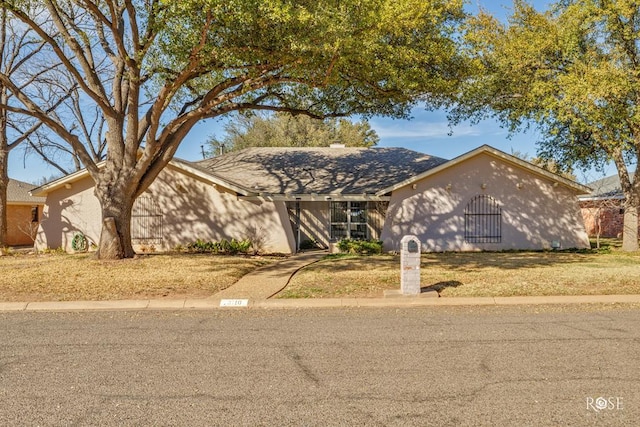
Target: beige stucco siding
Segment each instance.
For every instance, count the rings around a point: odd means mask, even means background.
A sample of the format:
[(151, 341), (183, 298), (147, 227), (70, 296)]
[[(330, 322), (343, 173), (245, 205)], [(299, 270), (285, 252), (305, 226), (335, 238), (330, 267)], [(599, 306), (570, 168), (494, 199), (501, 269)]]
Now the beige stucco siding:
[[(291, 253), (294, 247), (294, 241), (285, 204), (280, 202), (240, 200), (235, 193), (194, 176), (188, 175), (172, 166), (167, 166), (143, 195), (154, 200), (162, 214), (162, 243), (152, 245), (159, 250), (166, 250), (193, 242), (197, 239), (218, 241), (224, 239), (242, 239), (250, 236), (262, 240), (264, 252)], [(93, 193), (93, 182), (88, 176), (73, 183), (71, 189), (61, 188), (48, 194), (37, 241), (37, 247), (63, 248), (70, 251), (73, 235), (78, 232), (84, 233), (90, 243), (98, 243), (101, 229), (101, 216), (100, 205)]]
[(68, 251), (72, 251), (72, 240), (75, 234), (80, 232), (86, 236), (89, 244), (95, 244), (99, 241), (101, 221), (101, 211), (99, 203), (94, 194), (94, 186), (91, 177), (86, 177), (67, 186), (71, 188), (63, 187), (47, 195), (35, 243), (37, 250), (61, 248)]
[[(407, 234), (414, 234), (422, 241), (424, 251), (461, 251), (527, 249), (537, 250), (550, 248), (553, 241), (558, 241), (565, 248), (588, 248), (589, 243), (581, 216), (576, 195), (572, 190), (562, 185), (555, 186), (549, 178), (540, 176), (490, 155), (483, 153), (419, 181), (412, 185), (408, 185), (393, 191), (382, 235), (386, 250), (398, 250), (401, 237)], [(502, 210), (500, 243), (470, 243), (465, 241), (465, 208), (472, 198), (482, 194), (489, 195), (497, 201)]]
[(177, 245), (192, 242), (197, 239), (218, 241), (224, 239), (240, 239), (251, 236), (257, 237), (263, 241), (265, 251), (272, 252), (291, 253), (294, 248), (293, 234), (284, 202), (242, 200), (233, 192), (223, 187), (214, 185), (176, 171), (171, 167), (167, 167), (155, 181), (147, 192), (159, 201), (163, 207), (165, 248), (171, 248)]

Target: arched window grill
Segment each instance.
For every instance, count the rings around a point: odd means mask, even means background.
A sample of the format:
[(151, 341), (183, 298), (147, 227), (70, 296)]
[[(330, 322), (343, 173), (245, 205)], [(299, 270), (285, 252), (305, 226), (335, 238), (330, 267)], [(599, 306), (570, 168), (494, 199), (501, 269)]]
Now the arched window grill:
[(501, 208), (498, 202), (492, 197), (488, 195), (478, 195), (471, 200), (467, 205), (465, 209), (465, 241), (469, 243), (497, 243), (501, 242), (501, 227), (502, 219)]

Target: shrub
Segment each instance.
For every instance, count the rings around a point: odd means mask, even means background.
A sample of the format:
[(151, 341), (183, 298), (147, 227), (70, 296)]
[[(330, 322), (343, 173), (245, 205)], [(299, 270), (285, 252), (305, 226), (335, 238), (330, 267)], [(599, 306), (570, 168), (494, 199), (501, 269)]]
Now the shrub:
[(204, 253), (227, 254), (232, 254), (245, 253), (249, 252), (252, 247), (251, 241), (247, 239), (239, 240), (231, 239), (231, 241), (224, 239), (218, 242), (206, 241), (199, 239), (185, 246), (188, 252)]
[(198, 238), (195, 242), (189, 243), (186, 247), (187, 251), (192, 252), (200, 253), (211, 252), (217, 252), (214, 242), (206, 242)]
[(251, 248), (251, 241), (246, 239), (237, 241), (239, 240), (232, 239), (229, 243), (228, 248), (229, 246), (228, 253), (232, 254), (243, 253), (248, 253)]
[(337, 246), (340, 251), (352, 254), (382, 254), (382, 241), (376, 240), (360, 240), (344, 239), (339, 242)]

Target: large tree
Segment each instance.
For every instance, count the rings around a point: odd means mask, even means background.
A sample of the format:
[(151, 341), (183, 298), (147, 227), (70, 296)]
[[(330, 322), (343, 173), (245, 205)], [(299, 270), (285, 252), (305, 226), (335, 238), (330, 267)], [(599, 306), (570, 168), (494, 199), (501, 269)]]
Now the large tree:
[[(14, 80), (18, 88), (23, 89), (27, 86), (36, 84), (48, 89), (32, 95), (37, 99), (43, 111), (48, 114), (54, 114), (56, 109), (70, 94), (68, 86), (64, 88), (53, 82), (47, 80), (46, 75), (28, 73), (28, 66), (35, 57), (43, 53), (46, 44), (34, 37), (33, 31), (18, 21), (5, 9), (0, 9), (0, 72)], [(0, 108), (0, 248), (5, 247), (7, 243), (7, 192), (9, 180), (8, 171), (9, 154), (19, 146), (23, 145), (32, 140), (42, 127), (42, 122), (32, 117), (12, 113), (8, 110)], [(0, 105), (9, 105), (15, 98), (9, 87), (0, 81)], [(56, 70), (57, 64), (55, 62), (47, 64), (51, 71)]]
[(250, 147), (328, 147), (331, 143), (343, 144), (347, 146), (370, 147), (378, 144), (379, 138), (367, 121), (354, 122), (345, 118), (334, 118), (322, 120), (303, 115), (291, 115), (284, 112), (266, 116), (258, 114), (241, 115), (230, 121), (224, 127), (224, 134), (222, 138), (211, 137), (208, 143), (211, 154), (215, 155), (221, 152), (242, 149)]
[[(85, 105), (83, 101), (84, 95), (73, 83), (73, 78), (60, 72), (56, 78), (64, 86), (71, 85), (71, 89), (64, 93), (60, 103), (49, 114), (57, 121), (63, 123), (73, 123), (74, 130), (79, 140), (85, 147), (96, 163), (104, 160), (106, 152), (106, 121), (99, 108)], [(46, 127), (41, 126), (29, 136), (23, 145), (25, 156), (36, 156), (59, 172), (54, 177), (59, 177), (82, 169), (83, 164), (79, 156), (70, 145)], [(46, 182), (48, 178), (41, 178)]]
[[(97, 164), (79, 138), (76, 127), (52, 117), (9, 76), (0, 72), (0, 81), (11, 89), (22, 105), (5, 105), (6, 110), (36, 117), (72, 147), (95, 182), (95, 194), (101, 204), (103, 224), (98, 253), (101, 258), (133, 257), (130, 235), (131, 208), (136, 197), (148, 187), (173, 156), (182, 140), (199, 120), (218, 117), (236, 111), (265, 110), (307, 114), (319, 118), (342, 116), (355, 113), (405, 116), (416, 99), (437, 107), (454, 91), (463, 65), (453, 40), (462, 14), (462, 0), (189, 0), (39, 0), (48, 12), (36, 14), (29, 0), (0, 0), (0, 5), (10, 10), (44, 41), (74, 79), (84, 96), (85, 105), (97, 107), (106, 119), (106, 159)], [(33, 74), (43, 69), (34, 64)]]
[(640, 159), (640, 34), (640, 8), (635, 0), (561, 0), (546, 11), (540, 12), (524, 1), (514, 1), (514, 14), (504, 23), (484, 12), (472, 18), (466, 33), (469, 53), (474, 59), (476, 77), (468, 81), (461, 92), (459, 107), (453, 111), (453, 119), (495, 117), (512, 130), (535, 127), (540, 135), (539, 155), (554, 159), (562, 164), (584, 169), (612, 162), (616, 165), (625, 199), (623, 249), (633, 251), (638, 250), (638, 211), (640, 203), (640, 168), (633, 169)]

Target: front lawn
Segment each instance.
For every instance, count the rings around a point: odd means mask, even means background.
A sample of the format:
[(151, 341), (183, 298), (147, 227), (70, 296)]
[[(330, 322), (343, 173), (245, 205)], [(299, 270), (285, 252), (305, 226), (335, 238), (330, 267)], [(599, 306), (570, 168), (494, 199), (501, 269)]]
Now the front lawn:
[(142, 299), (153, 298), (208, 297), (232, 284), (245, 274), (267, 263), (273, 262), (278, 258), (229, 256), (179, 253), (174, 254), (144, 255), (121, 261), (98, 261), (88, 254), (65, 255), (17, 255), (0, 257), (0, 301), (53, 301)]
[[(138, 256), (133, 259), (109, 262), (94, 260), (90, 254), (66, 255), (28, 255), (0, 256), (0, 301), (50, 301), (209, 297), (235, 283), (240, 277), (261, 266), (281, 259), (276, 257), (231, 256), (177, 253)], [(436, 289), (442, 297), (574, 295), (619, 294), (640, 294), (640, 253), (624, 253), (614, 248), (606, 252), (594, 253), (548, 252), (459, 253), (422, 254), (421, 283), (423, 288)], [(277, 297), (290, 298), (382, 297), (385, 290), (400, 289), (400, 256), (385, 255), (363, 256), (337, 254), (304, 268), (294, 275), (289, 284)]]
[[(437, 290), (442, 297), (515, 296), (623, 294), (640, 294), (640, 254), (613, 251), (609, 253), (529, 252), (423, 254), (421, 265), (421, 287)], [(387, 255), (371, 256), (340, 256), (329, 257), (305, 268), (293, 277), (288, 287), (279, 294), (278, 298), (379, 297), (383, 295), (385, 289), (400, 289), (400, 257)]]

